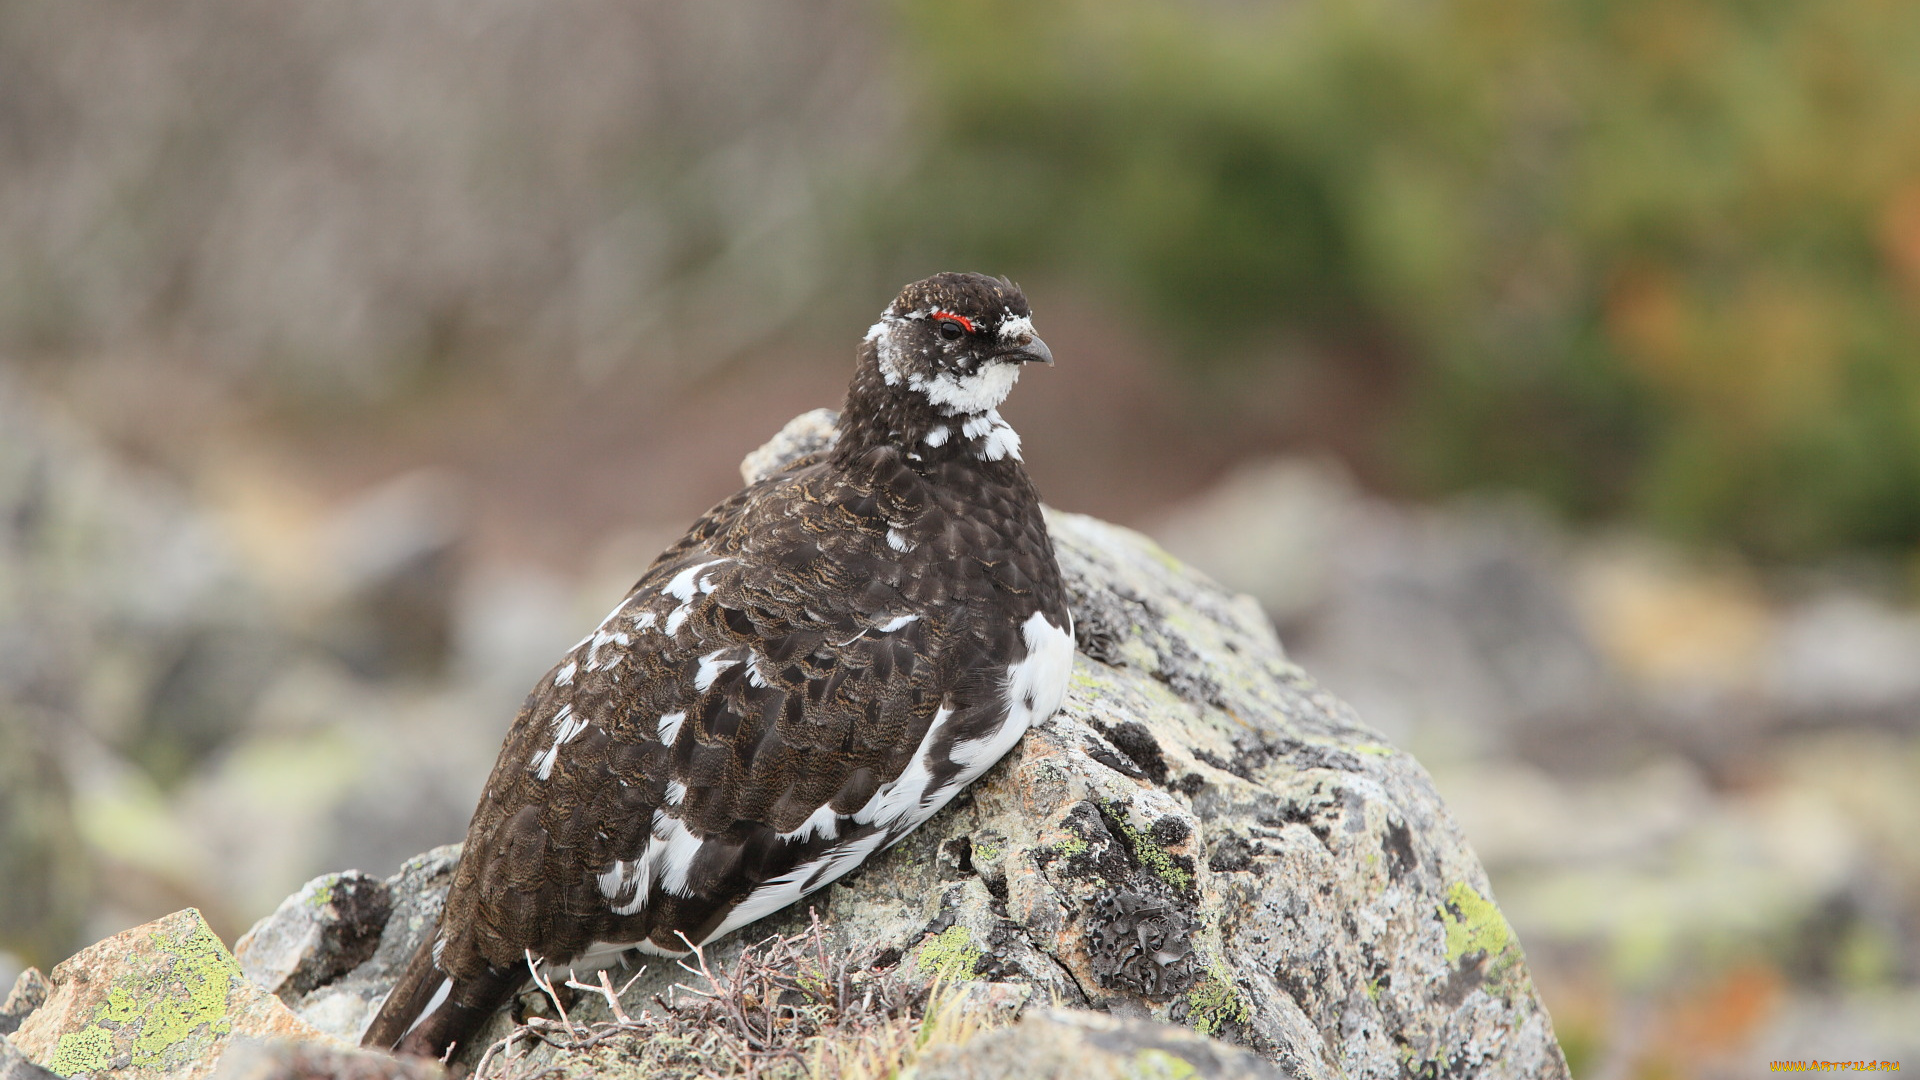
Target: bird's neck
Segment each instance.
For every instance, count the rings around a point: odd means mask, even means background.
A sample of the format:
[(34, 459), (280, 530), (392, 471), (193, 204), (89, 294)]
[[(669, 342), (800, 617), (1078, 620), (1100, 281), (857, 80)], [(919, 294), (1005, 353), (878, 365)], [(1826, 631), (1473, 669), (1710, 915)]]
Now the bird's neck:
[(841, 416), (837, 456), (850, 463), (881, 447), (897, 447), (913, 465), (926, 467), (958, 460), (987, 462), (1019, 461), (1019, 438), (993, 408), (975, 412), (953, 412), (931, 403), (925, 395), (899, 384), (886, 382), (868, 344), (864, 349)]

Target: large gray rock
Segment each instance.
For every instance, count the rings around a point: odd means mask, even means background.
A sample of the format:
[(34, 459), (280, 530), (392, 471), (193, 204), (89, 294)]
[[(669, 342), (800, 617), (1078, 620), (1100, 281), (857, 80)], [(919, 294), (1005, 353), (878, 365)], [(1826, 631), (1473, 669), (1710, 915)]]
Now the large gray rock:
[[(285, 640), (261, 591), (250, 583), (243, 562), (214, 525), (174, 484), (123, 463), (34, 392), (0, 361), (0, 949), (43, 968), (85, 944), (88, 924), (120, 924), (184, 897), (217, 910), (224, 896), (182, 852), (173, 823), (150, 811), (151, 801), (168, 799), (239, 739)], [(113, 820), (133, 804), (141, 827), (79, 829), (75, 822)]]
[(1369, 498), (1333, 462), (1279, 458), (1246, 464), (1176, 509), (1155, 530), (1170, 550), (1235, 591), (1250, 593), (1285, 630), (1291, 653), (1397, 743), (1454, 758), (1515, 750), (1558, 769), (1589, 769), (1624, 741), (1623, 726), (1634, 717), (1630, 696), (1582, 620), (1569, 559), (1570, 539), (1545, 515), (1520, 500), (1473, 498), (1442, 508), (1409, 508)]
[[(1230, 595), (1137, 534), (1080, 515), (1052, 512), (1048, 518), (1070, 595), (1080, 653), (1065, 707), (943, 813), (896, 848), (812, 900), (843, 948), (917, 974), (1011, 984), (1002, 995), (1178, 1024), (1248, 1048), (1290, 1075), (1304, 1077), (1565, 1076), (1568, 1072), (1512, 931), (1494, 903), (1484, 872), (1417, 762), (1385, 742), (1288, 660), (1256, 601)], [(315, 1026), (349, 1036), (348, 1013), (360, 1025), (438, 897), (410, 900), (395, 882), (396, 915), (373, 962), (292, 1004)], [(777, 915), (710, 951), (715, 967), (729, 962), (747, 940), (801, 927), (805, 909)], [(627, 998), (644, 1003), (690, 977), (673, 964), (655, 964)], [(417, 878), (426, 891), (444, 890), (444, 874)]]
[[(263, 682), (258, 663), (281, 647), (263, 598), (248, 579), (239, 558), (206, 517), (176, 488), (127, 467), (0, 368), (0, 602), (0, 709), (24, 709), (57, 732), (64, 725), (81, 726), (118, 748), (163, 786), (170, 786), (239, 733)], [(124, 681), (105, 705), (93, 704), (102, 670)]]

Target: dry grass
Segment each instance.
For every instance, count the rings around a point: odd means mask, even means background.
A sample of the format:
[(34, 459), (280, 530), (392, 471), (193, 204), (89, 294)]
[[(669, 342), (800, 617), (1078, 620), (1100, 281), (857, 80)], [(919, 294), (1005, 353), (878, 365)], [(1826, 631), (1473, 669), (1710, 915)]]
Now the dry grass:
[(980, 1032), (996, 1025), (996, 1018), (979, 1009), (970, 1007), (964, 994), (946, 984), (937, 984), (930, 994), (923, 1015), (896, 1019), (858, 1029), (851, 1034), (830, 1034), (814, 1038), (807, 1077), (844, 1080), (892, 1080), (932, 1047), (964, 1043)]
[(556, 1017), (531, 1016), (488, 1049), (475, 1070), (475, 1080), (537, 1080), (557, 1074), (646, 1076), (670, 1080), (739, 1077), (749, 1080), (796, 1080), (819, 1077), (877, 1080), (893, 1077), (933, 1046), (963, 1042), (994, 1023), (957, 986), (938, 981), (928, 985), (902, 975), (898, 966), (876, 968), (870, 959), (834, 949), (817, 914), (801, 934), (772, 937), (746, 948), (730, 966), (715, 970), (699, 947), (681, 965), (697, 980), (635, 1012), (623, 998), (633, 982), (617, 989), (603, 970), (596, 985), (569, 980), (565, 988), (604, 1000), (610, 1018), (589, 1022), (570, 1017), (565, 995), (535, 969), (534, 979), (552, 1004)]

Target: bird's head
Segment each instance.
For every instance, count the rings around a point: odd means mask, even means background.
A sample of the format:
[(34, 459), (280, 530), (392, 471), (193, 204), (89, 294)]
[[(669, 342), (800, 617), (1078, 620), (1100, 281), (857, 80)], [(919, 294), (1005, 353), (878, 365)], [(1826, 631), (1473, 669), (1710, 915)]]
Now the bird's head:
[(1019, 288), (1007, 281), (972, 273), (944, 273), (907, 285), (866, 335), (875, 369), (886, 386), (918, 394), (936, 411), (947, 416), (980, 415), (996, 408), (1012, 388), (1023, 365), (1033, 362), (1053, 364), (1051, 352), (1034, 331), (1028, 302)]

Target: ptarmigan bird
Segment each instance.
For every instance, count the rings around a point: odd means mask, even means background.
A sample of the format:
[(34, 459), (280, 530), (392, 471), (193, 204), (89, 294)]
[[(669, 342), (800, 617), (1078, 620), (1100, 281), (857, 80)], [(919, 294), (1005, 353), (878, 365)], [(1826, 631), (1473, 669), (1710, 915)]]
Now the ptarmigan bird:
[(792, 904), (905, 837), (1009, 751), (1025, 730), (1055, 713), (1065, 693), (1075, 648), (1059, 570), (1015, 431), (996, 413), (1026, 363), (1053, 361), (1018, 287), (983, 275), (947, 273), (908, 285), (865, 336), (832, 449), (804, 457), (719, 504), (656, 560), (619, 605), (536, 685), (514, 721), (475, 812), (437, 931), (419, 949), (367, 1032), (363, 1043), (437, 1058), (467, 1040), (526, 980), (528, 955), (551, 968), (584, 970), (618, 963), (633, 951), (675, 955)]

